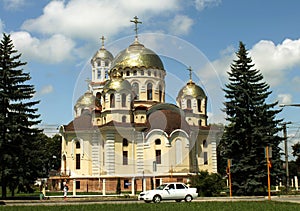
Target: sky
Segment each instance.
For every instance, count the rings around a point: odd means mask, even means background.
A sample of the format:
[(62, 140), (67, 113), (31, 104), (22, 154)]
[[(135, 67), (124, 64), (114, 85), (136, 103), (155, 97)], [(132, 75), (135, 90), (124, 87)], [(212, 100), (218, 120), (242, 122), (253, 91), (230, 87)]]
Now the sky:
[[(142, 23), (138, 25), (139, 41), (162, 57), (167, 74), (166, 96), (168, 101), (175, 102), (178, 91), (188, 81), (189, 75), (187, 69), (190, 65), (193, 70), (193, 78), (204, 90), (208, 97), (208, 109), (209, 123), (225, 123), (225, 115), (222, 111), (225, 93), (221, 90), (228, 81), (227, 73), (238, 49), (240, 40), (245, 44), (256, 68), (260, 70), (264, 77), (264, 81), (270, 85), (271, 94), (268, 99), (268, 103), (277, 101), (281, 104), (287, 104), (300, 103), (300, 76), (299, 72), (300, 64), (300, 32), (299, 28), (300, 16), (300, 1), (296, 0), (257, 0), (245, 1), (223, 0), (153, 0), (149, 1), (131, 0), (22, 0), (0, 0), (0, 32), (10, 34), (15, 47), (22, 55), (21, 60), (27, 62), (23, 72), (29, 72), (32, 78), (30, 82), (35, 86), (36, 92), (34, 99), (40, 100), (38, 107), (42, 122), (41, 127), (47, 128), (55, 128), (59, 125), (68, 124), (74, 116), (73, 107), (77, 100), (87, 89), (86, 78), (91, 78), (91, 66), (89, 62), (92, 57), (101, 46), (100, 36), (105, 36), (105, 47), (115, 55), (121, 50), (129, 46), (134, 40), (134, 26), (130, 21), (136, 15)], [(289, 147), (300, 140), (300, 107), (285, 106), (277, 118), (283, 118), (285, 122), (292, 122), (288, 126), (288, 141)]]

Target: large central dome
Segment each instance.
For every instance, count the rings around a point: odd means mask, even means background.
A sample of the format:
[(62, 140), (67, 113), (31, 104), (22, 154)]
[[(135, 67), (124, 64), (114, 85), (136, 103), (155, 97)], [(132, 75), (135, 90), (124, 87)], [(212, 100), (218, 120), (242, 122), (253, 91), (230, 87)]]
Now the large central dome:
[(153, 68), (164, 70), (164, 68), (163, 64), (161, 60), (157, 54), (151, 50), (147, 48), (136, 40), (127, 48), (119, 53), (115, 58), (112, 64), (112, 66), (111, 71), (121, 69), (138, 67)]

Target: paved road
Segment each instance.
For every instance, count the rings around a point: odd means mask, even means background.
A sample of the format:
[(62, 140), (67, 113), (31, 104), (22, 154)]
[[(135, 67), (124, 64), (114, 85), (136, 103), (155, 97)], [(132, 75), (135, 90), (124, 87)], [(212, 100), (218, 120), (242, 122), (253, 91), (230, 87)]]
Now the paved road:
[[(143, 201), (139, 201), (135, 199), (121, 199), (119, 200), (115, 199), (109, 200), (105, 199), (105, 200), (97, 198), (68, 198), (66, 201), (61, 198), (52, 198), (48, 200), (5, 200), (0, 201), (0, 205), (7, 206), (21, 206), (44, 205), (49, 206), (56, 205), (85, 204), (89, 204), (112, 203), (144, 203)], [(198, 197), (197, 199), (193, 200), (194, 204), (195, 202), (202, 203), (200, 202), (215, 201), (220, 201), (218, 202), (224, 201), (228, 202), (229, 201), (264, 201), (268, 200), (268, 198), (263, 196), (258, 196), (260, 197), (231, 197), (233, 198), (227, 197)], [(296, 196), (274, 196), (270, 199), (273, 201), (286, 202), (296, 203), (300, 203), (300, 195)]]

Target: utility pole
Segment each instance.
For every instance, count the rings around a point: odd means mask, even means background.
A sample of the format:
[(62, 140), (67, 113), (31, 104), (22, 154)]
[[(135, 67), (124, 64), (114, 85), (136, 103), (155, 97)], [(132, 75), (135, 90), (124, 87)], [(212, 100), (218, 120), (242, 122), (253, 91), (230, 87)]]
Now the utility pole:
[(284, 122), (283, 124), (282, 122), (283, 128), (284, 141), (285, 151), (285, 160), (286, 176), (286, 190), (288, 193), (289, 185), (289, 174), (288, 159), (288, 151), (287, 136), (287, 130), (286, 126), (287, 124), (291, 124), (291, 122)]

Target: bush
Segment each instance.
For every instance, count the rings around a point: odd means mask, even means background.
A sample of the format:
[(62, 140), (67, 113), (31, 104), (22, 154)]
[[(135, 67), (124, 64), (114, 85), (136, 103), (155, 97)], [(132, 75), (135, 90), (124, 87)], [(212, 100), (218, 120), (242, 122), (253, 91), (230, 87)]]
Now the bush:
[(222, 191), (226, 188), (226, 183), (225, 179), (222, 178), (220, 174), (214, 173), (209, 174), (207, 171), (201, 171), (196, 175), (191, 177), (191, 184), (192, 186), (197, 188), (198, 194), (200, 196), (219, 196)]

